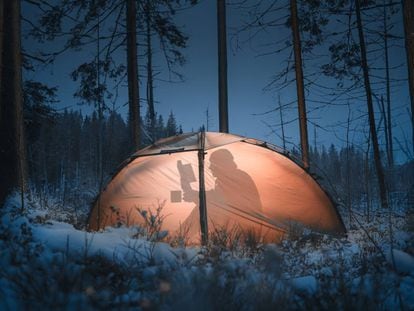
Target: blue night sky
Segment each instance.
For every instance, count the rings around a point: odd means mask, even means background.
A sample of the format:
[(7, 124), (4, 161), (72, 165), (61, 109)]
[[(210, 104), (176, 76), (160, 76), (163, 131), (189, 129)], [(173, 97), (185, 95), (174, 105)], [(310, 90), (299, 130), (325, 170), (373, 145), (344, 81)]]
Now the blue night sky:
[[(227, 8), (228, 48), (229, 124), (231, 133), (261, 139), (282, 146), (279, 111), (263, 114), (276, 108), (279, 96), (282, 104), (288, 106), (283, 109), (284, 122), (286, 122), (285, 133), (288, 142), (287, 147), (298, 146), (298, 131), (295, 83), (279, 91), (273, 89), (265, 90), (272, 77), (286, 67), (286, 60), (291, 51), (290, 47), (280, 54), (258, 55), (271, 51), (265, 44), (285, 39), (290, 40), (290, 30), (284, 26), (276, 27), (258, 35), (251, 41), (247, 41), (249, 31), (235, 37), (235, 29), (239, 29), (247, 17), (247, 12), (233, 5)], [(184, 82), (171, 83), (156, 81), (154, 93), (156, 104), (156, 111), (167, 118), (170, 111), (174, 112), (178, 123), (182, 125), (184, 132), (196, 130), (202, 125), (206, 125), (206, 110), (209, 110), (209, 131), (218, 131), (218, 120), (217, 101), (218, 97), (217, 76), (216, 1), (204, 0), (191, 9), (179, 12), (176, 17), (176, 22), (189, 37), (188, 47), (184, 52), (188, 63), (177, 70), (184, 75)], [(362, 89), (351, 96), (346, 94), (338, 98), (330, 95), (329, 87), (335, 87), (336, 82), (320, 75), (313, 68), (318, 61), (309, 55), (304, 55), (305, 73), (318, 83), (307, 88), (307, 107), (310, 123), (308, 127), (310, 145), (314, 145), (315, 141), (314, 133), (316, 124), (316, 144), (328, 146), (333, 143), (338, 147), (345, 146), (346, 128), (345, 123), (349, 115), (352, 120), (349, 137), (351, 142), (365, 149), (365, 142), (368, 136), (368, 122)], [(69, 52), (57, 58), (54, 64), (48, 67), (37, 68), (36, 79), (44, 81), (50, 85), (59, 87), (60, 108), (80, 110), (84, 113), (90, 113), (93, 108), (77, 104), (78, 100), (72, 97), (77, 85), (69, 79), (69, 72), (86, 57), (91, 57), (95, 51), (91, 46), (88, 50), (81, 52)], [(392, 91), (394, 135), (402, 144), (410, 140), (411, 129), (408, 111), (409, 101), (406, 78), (405, 52), (402, 46), (396, 46), (391, 53), (391, 66), (405, 64), (391, 72), (392, 78), (399, 79), (393, 85)], [(124, 83), (114, 107), (126, 117), (127, 90)], [(157, 77), (167, 79), (161, 55), (158, 51), (154, 58), (155, 67), (162, 71)], [(145, 76), (141, 80), (141, 114), (145, 116)], [(398, 162), (406, 160), (398, 144), (394, 142)], [(401, 27), (401, 11), (394, 18), (397, 24), (394, 29), (398, 32)], [(327, 54), (326, 47), (316, 48), (315, 54)], [(145, 62), (142, 58), (140, 65), (140, 73), (145, 74)], [(121, 50), (118, 57), (126, 57)], [(374, 67), (383, 60), (378, 59)], [(34, 74), (29, 73), (27, 77), (32, 78)], [(350, 104), (350, 113), (346, 104)], [(374, 106), (378, 114), (378, 105)], [(378, 91), (379, 96), (385, 93)], [(156, 51), (157, 43), (153, 43)], [(292, 72), (288, 78), (294, 77)], [(398, 44), (403, 45), (401, 39)]]

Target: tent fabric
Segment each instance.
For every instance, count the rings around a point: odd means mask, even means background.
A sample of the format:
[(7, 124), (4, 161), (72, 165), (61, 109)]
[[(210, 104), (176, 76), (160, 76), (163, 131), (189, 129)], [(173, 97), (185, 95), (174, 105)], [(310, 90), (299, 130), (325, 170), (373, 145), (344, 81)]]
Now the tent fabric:
[[(204, 182), (208, 225), (209, 231), (224, 227), (229, 229), (236, 228), (246, 231), (253, 231), (269, 241), (276, 240), (290, 229), (292, 225), (300, 224), (322, 232), (341, 233), (346, 230), (332, 200), (312, 177), (301, 167), (284, 154), (277, 152), (276, 148), (261, 141), (230, 134), (206, 132), (205, 136), (204, 149)], [(189, 133), (161, 140), (154, 144), (133, 154), (129, 161), (113, 178), (101, 193), (92, 208), (89, 220), (90, 229), (95, 230), (120, 224), (131, 225), (144, 225), (143, 210), (150, 215), (158, 212), (163, 221), (162, 228), (172, 235), (185, 231), (190, 241), (196, 243), (200, 241), (199, 190), (199, 149), (202, 145), (200, 139), (204, 136), (199, 133)]]
[[(162, 139), (158, 141), (152, 145), (145, 148), (141, 150), (136, 152), (133, 156), (139, 156), (152, 155), (162, 153), (168, 153), (199, 150), (200, 146), (201, 133), (187, 133)], [(235, 142), (240, 141), (244, 139), (243, 137), (230, 134), (222, 133), (211, 132), (205, 136), (204, 150), (207, 150), (225, 145)]]

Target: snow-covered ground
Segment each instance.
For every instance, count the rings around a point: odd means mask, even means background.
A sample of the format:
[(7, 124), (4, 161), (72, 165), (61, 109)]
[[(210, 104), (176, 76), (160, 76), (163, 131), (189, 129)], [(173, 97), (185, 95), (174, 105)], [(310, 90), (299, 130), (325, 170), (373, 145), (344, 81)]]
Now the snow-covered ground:
[(414, 220), (413, 211), (403, 210), (393, 214), (390, 221), (387, 212), (374, 218), (368, 223), (355, 213), (356, 221), (348, 226), (352, 228), (345, 237), (334, 237), (303, 231), (277, 245), (210, 245), (206, 247), (172, 247), (169, 243), (148, 241), (140, 228), (111, 228), (99, 233), (92, 233), (77, 229), (62, 216), (43, 207), (35, 199), (27, 200), (25, 212), (21, 210), (19, 196), (11, 197), (1, 212), (0, 233), (0, 310), (42, 309), (65, 310), (114, 309), (209, 310), (344, 309), (414, 310)]

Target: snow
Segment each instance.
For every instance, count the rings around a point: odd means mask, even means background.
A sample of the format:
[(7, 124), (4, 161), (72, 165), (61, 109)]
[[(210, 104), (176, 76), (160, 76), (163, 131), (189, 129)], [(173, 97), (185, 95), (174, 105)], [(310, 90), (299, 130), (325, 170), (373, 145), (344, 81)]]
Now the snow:
[(301, 291), (306, 292), (309, 294), (313, 294), (316, 292), (317, 288), (317, 281), (315, 277), (311, 275), (307, 276), (305, 276), (292, 279), (291, 282), (294, 288), (295, 288)]
[(414, 257), (400, 250), (396, 249), (392, 249), (392, 255), (390, 251), (387, 257), (387, 259), (390, 264), (394, 264), (395, 262), (395, 268), (398, 272), (406, 274), (410, 274), (414, 277)]
[(392, 252), (395, 264), (394, 270), (386, 220), (380, 217), (371, 223), (364, 223), (364, 229), (351, 229), (346, 236), (338, 238), (307, 232), (295, 240), (286, 239), (280, 244), (261, 245), (258, 249), (228, 249), (216, 247), (172, 247), (168, 243), (149, 241), (144, 238), (136, 238), (137, 228), (131, 227), (109, 228), (104, 231), (92, 233), (76, 228), (70, 223), (51, 218), (47, 210), (43, 209), (35, 202), (28, 202), (29, 209), (22, 214), (18, 207), (20, 202), (17, 196), (9, 199), (0, 218), (0, 246), (2, 250), (0, 261), (0, 310), (28, 309), (28, 301), (35, 301), (29, 308), (40, 309), (55, 309), (59, 307), (67, 309), (128, 309), (136, 306), (168, 310), (192, 309), (196, 308), (210, 310), (226, 306), (231, 310), (248, 310), (268, 308), (273, 305), (282, 308), (306, 309), (309, 305), (324, 309), (343, 308), (349, 304), (351, 308), (376, 308), (379, 303), (387, 309), (414, 309), (414, 258), (412, 252), (414, 244), (414, 234), (399, 220), (393, 223), (394, 229)]
[(33, 238), (37, 241), (48, 247), (51, 251), (81, 255), (85, 254), (89, 256), (98, 255), (103, 256), (118, 263), (123, 264), (129, 263), (132, 260), (138, 260), (143, 263), (147, 263), (151, 261), (158, 265), (163, 264), (173, 265), (177, 264), (177, 257), (183, 257), (190, 256), (194, 252), (189, 251), (189, 254), (183, 254), (184, 250), (180, 249), (174, 249), (165, 243), (154, 243), (139, 239), (131, 238), (134, 233), (134, 229), (125, 227), (117, 228), (110, 228), (100, 233), (93, 233), (77, 230), (70, 224), (55, 221), (51, 221), (46, 226), (33, 226)]

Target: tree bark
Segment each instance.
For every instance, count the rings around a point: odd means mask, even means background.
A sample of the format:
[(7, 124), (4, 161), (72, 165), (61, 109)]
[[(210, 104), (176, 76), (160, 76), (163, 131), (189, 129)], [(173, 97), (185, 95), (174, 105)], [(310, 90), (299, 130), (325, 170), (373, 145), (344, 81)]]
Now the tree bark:
[(368, 112), (370, 131), (374, 154), (374, 159), (376, 170), (380, 195), (381, 205), (384, 208), (388, 208), (387, 195), (383, 170), (381, 162), (381, 159), (376, 129), (374, 112), (372, 98), (372, 92), (370, 82), (366, 48), (363, 29), (361, 15), (360, 4), (359, 0), (355, 0), (355, 4), (358, 32), (360, 45), (361, 57), (361, 67), (363, 71), (364, 81)]
[(380, 101), (380, 108), (382, 116), (382, 118), (384, 121), (384, 131), (386, 151), (388, 163), (388, 166), (391, 167), (390, 160), (390, 148), (389, 144), (388, 125), (388, 120), (387, 111), (385, 107), (384, 100), (383, 96), (381, 96)]
[(282, 107), (280, 99), (280, 94), (278, 98), (279, 108), (279, 114), (281, 127), (282, 141), (283, 146), (283, 150), (286, 151), (286, 142), (284, 128), (284, 123), (283, 116)]
[(0, 104), (1, 108), (0, 131), (0, 207), (3, 203), (7, 196), (15, 189), (19, 187), (24, 193), (26, 168), (25, 161), (24, 126), (23, 117), (22, 74), (20, 17), (20, 1), (17, 0), (13, 1), (0, 1), (3, 5), (3, 41), (2, 45), (3, 53), (2, 60), (3, 64), (1, 72), (1, 93)]
[(154, 142), (156, 138), (155, 132), (156, 123), (155, 116), (155, 112), (153, 92), (153, 81), (152, 52), (151, 27), (151, 16), (150, 18), (151, 10), (151, 0), (147, 0), (145, 8), (146, 18), (146, 28), (147, 34), (146, 32), (147, 50), (147, 100), (148, 108), (150, 119), (150, 128), (151, 134), (150, 132), (152, 142)]
[(297, 89), (298, 107), (300, 130), (301, 152), (303, 165), (305, 169), (309, 169), (309, 148), (308, 137), (307, 124), (306, 107), (304, 91), (303, 67), (302, 60), (302, 56), (298, 17), (296, 0), (290, 0), (291, 19), (291, 23), (293, 38), (293, 43), (295, 63), (296, 85)]
[(390, 78), (389, 59), (388, 40), (388, 36), (387, 13), (387, 8), (384, 2), (384, 9), (383, 7), (384, 15), (384, 46), (385, 54), (386, 76), (386, 92), (387, 106), (386, 121), (384, 118), (384, 122), (386, 122), (386, 132), (388, 144), (387, 152), (388, 164), (389, 167), (393, 167), (394, 163), (393, 149), (392, 132), (391, 108), (391, 101)]
[[(104, 114), (103, 116), (104, 109), (103, 94), (99, 93), (97, 100), (98, 116), (98, 171), (99, 187), (99, 191), (101, 191), (103, 186), (104, 177), (103, 172), (103, 132)], [(97, 66), (96, 71), (97, 79), (97, 87), (99, 91), (101, 83), (100, 76), (101, 78), (100, 61), (100, 17), (98, 12), (97, 33)]]
[[(2, 81), (3, 63), (2, 61), (3, 57), (3, 26), (4, 0), (0, 0), (0, 90), (2, 90)], [(2, 106), (0, 103), (0, 120), (3, 120), (1, 119), (2, 111)]]
[(371, 183), (370, 180), (370, 167), (369, 163), (370, 145), (370, 137), (368, 137), (367, 144), (367, 149), (364, 156), (364, 185), (366, 196), (366, 222), (370, 222), (371, 201), (371, 191), (370, 187)]
[(217, 0), (217, 18), (218, 40), (218, 76), (219, 98), (219, 132), (229, 133), (228, 114), (228, 99), (227, 76), (227, 56), (226, 23), (226, 4), (225, 0)]
[(403, 16), (404, 20), (405, 40), (405, 44), (407, 60), (408, 76), (409, 90), (410, 94), (411, 110), (412, 137), (412, 142), (413, 150), (414, 152), (414, 5), (412, 0), (403, 0)]
[(353, 223), (352, 222), (352, 207), (351, 196), (350, 169), (350, 162), (349, 155), (350, 151), (349, 140), (350, 127), (351, 119), (351, 111), (349, 102), (347, 103), (348, 109), (347, 121), (346, 134), (346, 194), (347, 192), (346, 199), (346, 204), (348, 211), (349, 220), (349, 224)]
[(139, 86), (138, 69), (137, 46), (136, 17), (137, 10), (136, 7), (136, 0), (127, 0), (127, 65), (128, 87), (129, 111), (129, 124), (131, 139), (134, 148), (138, 149), (140, 145), (140, 105)]

